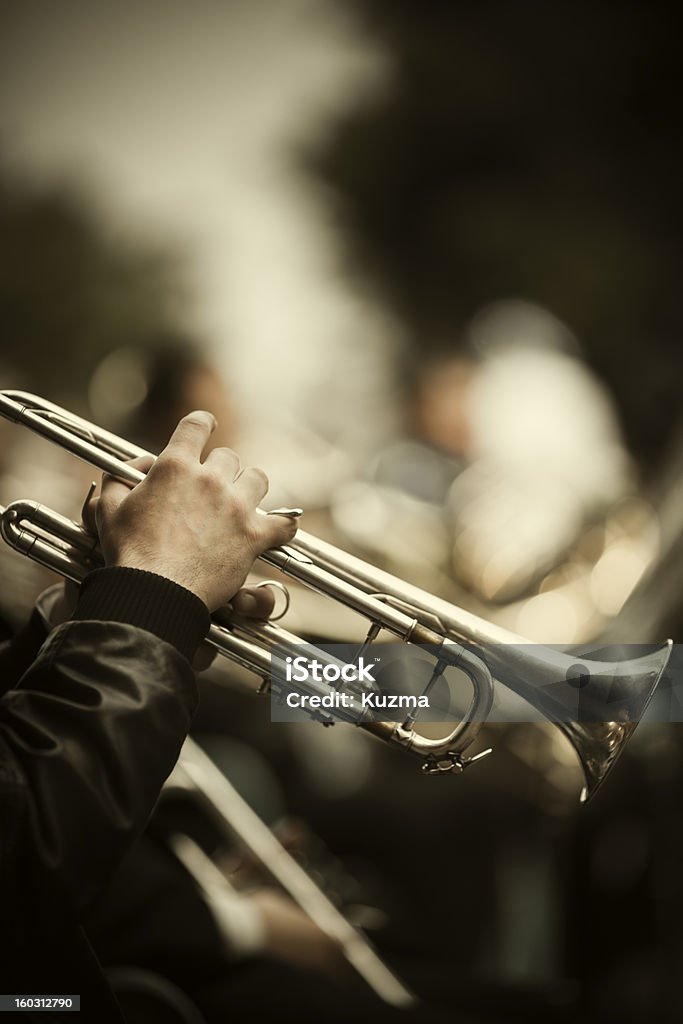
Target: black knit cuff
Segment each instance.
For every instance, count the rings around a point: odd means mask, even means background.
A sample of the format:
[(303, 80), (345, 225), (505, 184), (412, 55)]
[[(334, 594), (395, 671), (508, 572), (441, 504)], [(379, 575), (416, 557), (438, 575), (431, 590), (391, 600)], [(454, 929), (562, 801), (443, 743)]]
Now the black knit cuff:
[(78, 602), (71, 619), (123, 622), (146, 630), (175, 646), (190, 661), (198, 646), (208, 633), (211, 622), (207, 607), (197, 596), (175, 582), (147, 571), (124, 567), (112, 567), (93, 570), (86, 577), (81, 587)]

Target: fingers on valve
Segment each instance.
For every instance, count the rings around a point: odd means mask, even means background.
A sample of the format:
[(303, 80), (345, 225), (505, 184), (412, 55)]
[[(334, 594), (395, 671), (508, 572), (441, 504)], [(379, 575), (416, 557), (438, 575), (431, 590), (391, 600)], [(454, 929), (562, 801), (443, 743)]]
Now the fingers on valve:
[(232, 482), (238, 478), (241, 474), (240, 460), (238, 454), (230, 448), (224, 447), (212, 449), (205, 461), (205, 465), (220, 475), (222, 479), (228, 482)]
[(166, 447), (160, 456), (160, 460), (169, 455), (183, 455), (200, 459), (206, 445), (217, 424), (215, 417), (209, 411), (198, 410), (188, 414), (180, 420)]
[(264, 550), (289, 543), (296, 533), (298, 526), (298, 518), (282, 514), (270, 514), (259, 517), (259, 526)]
[(268, 588), (244, 587), (235, 594), (231, 601), (232, 608), (239, 614), (262, 620), (269, 619), (275, 607), (275, 597)]
[(249, 466), (242, 471), (235, 482), (236, 486), (248, 502), (256, 507), (267, 494), (269, 487), (269, 481), (267, 476), (264, 471), (257, 467)]

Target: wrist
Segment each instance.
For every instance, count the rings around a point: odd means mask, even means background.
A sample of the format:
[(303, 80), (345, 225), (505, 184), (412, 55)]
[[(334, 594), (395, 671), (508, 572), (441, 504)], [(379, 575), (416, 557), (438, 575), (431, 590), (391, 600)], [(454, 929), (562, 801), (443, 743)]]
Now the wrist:
[(210, 599), (206, 589), (199, 585), (196, 572), (192, 571), (190, 567), (182, 567), (178, 565), (171, 565), (167, 560), (150, 557), (133, 553), (121, 553), (111, 564), (112, 568), (129, 569), (149, 573), (169, 581), (185, 589), (197, 598), (210, 610)]
[(82, 584), (77, 605), (72, 616), (74, 620), (93, 620), (122, 622), (147, 630), (176, 647), (190, 661), (210, 628), (210, 617), (206, 605), (191, 591), (165, 576), (128, 566), (112, 566), (90, 572)]

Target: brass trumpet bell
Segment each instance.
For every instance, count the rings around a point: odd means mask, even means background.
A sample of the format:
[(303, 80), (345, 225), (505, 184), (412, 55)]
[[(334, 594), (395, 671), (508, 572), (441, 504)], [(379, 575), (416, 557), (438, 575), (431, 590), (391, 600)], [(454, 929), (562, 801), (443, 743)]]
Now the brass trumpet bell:
[(585, 782), (580, 801), (586, 802), (592, 798), (608, 776), (644, 714), (669, 660), (673, 643), (669, 640), (641, 656), (619, 660), (602, 660), (580, 656), (540, 645), (511, 643), (480, 648), (478, 654), (487, 664), (494, 678), (555, 724), (570, 742), (581, 764)]
[(667, 665), (673, 645), (670, 639), (648, 654), (628, 661), (605, 664), (605, 672), (591, 678), (589, 685), (600, 689), (605, 708), (610, 710), (610, 720), (583, 721), (581, 716), (576, 720), (562, 722), (559, 726), (574, 748), (582, 766), (585, 782), (580, 801), (586, 802), (592, 798), (610, 773), (643, 716)]

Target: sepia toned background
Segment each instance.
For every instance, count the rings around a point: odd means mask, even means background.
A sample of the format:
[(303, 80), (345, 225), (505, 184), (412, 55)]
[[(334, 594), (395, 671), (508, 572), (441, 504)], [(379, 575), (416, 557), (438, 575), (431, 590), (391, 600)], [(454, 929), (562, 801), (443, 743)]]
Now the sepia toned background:
[[(538, 643), (575, 645), (679, 641), (683, 607), (682, 342), (680, 72), (677, 39), (665, 4), (594, 3), (282, 0), (4, 1), (0, 5), (0, 380), (3, 386), (37, 392), (157, 451), (180, 415), (199, 405), (216, 411), (218, 437), (269, 472), (272, 504), (303, 505), (305, 529)], [(423, 997), (425, 1020), (678, 1020), (681, 1010), (677, 979), (682, 958), (683, 750), (677, 726), (643, 726), (605, 789), (588, 808), (579, 809), (580, 771), (570, 747), (553, 727), (490, 727), (495, 754), (462, 778), (424, 779), (413, 764), (344, 728), (270, 725), (267, 708), (235, 692), (225, 665), (208, 677), (197, 731), (227, 735), (253, 752), (227, 758), (239, 777), (255, 755), (277, 779), (277, 800), (250, 793), (266, 817), (301, 815), (365, 884), (362, 901), (379, 907), (386, 923), (374, 940)], [(77, 517), (90, 474), (2, 422), (0, 501), (32, 496)], [(286, 624), (307, 637), (348, 642), (359, 623), (307, 594), (296, 594)], [(3, 612), (20, 623), (47, 579), (3, 547)]]

